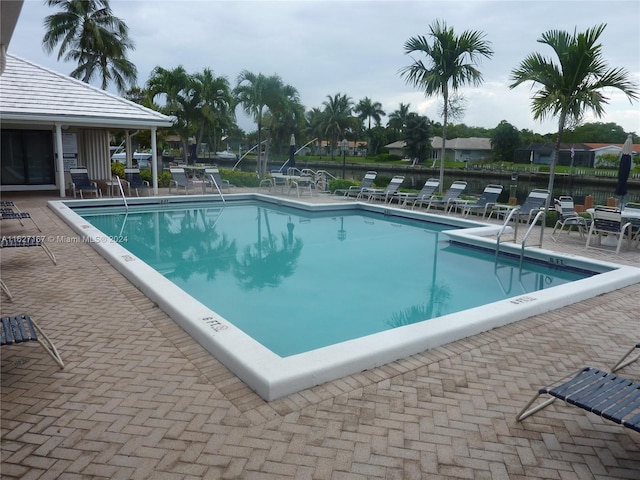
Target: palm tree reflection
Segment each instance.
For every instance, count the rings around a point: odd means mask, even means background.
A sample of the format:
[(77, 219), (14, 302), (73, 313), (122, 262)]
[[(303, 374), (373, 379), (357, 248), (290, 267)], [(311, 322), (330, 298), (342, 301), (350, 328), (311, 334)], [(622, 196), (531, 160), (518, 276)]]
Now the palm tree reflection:
[[(235, 263), (234, 274), (245, 290), (259, 289), (278, 286), (284, 278), (291, 276), (295, 271), (297, 261), (302, 251), (303, 243), (301, 239), (292, 235), (295, 227), (290, 218), (287, 224), (287, 232), (282, 234), (278, 237), (271, 232), (268, 214), (268, 210), (258, 207), (258, 235), (256, 243), (246, 246), (241, 258)], [(262, 235), (262, 217), (263, 213), (268, 234)]]
[(166, 213), (161, 224), (165, 230), (165, 240), (161, 246), (161, 258), (173, 259), (174, 268), (171, 274), (167, 274), (167, 278), (179, 278), (185, 280), (198, 273), (204, 273), (209, 281), (215, 279), (217, 272), (228, 271), (233, 264), (237, 253), (237, 248), (235, 240), (229, 240), (225, 234), (220, 235), (215, 228), (217, 222), (222, 212), (216, 210), (212, 216), (207, 208), (181, 211), (181, 216), (176, 218), (175, 213)]
[(438, 317), (442, 315), (451, 296), (451, 290), (449, 286), (444, 283), (438, 284), (431, 284), (428, 289), (428, 295), (429, 299), (426, 303), (411, 306), (399, 312), (394, 313), (389, 321), (385, 322), (391, 327), (394, 328), (419, 322), (429, 319)]

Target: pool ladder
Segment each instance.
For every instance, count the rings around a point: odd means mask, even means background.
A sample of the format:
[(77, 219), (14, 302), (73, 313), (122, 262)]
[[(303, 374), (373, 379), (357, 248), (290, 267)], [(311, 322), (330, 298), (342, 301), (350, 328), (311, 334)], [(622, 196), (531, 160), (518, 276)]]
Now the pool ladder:
[[(224, 204), (226, 204), (226, 201), (222, 192), (218, 184), (217, 183), (213, 174), (208, 174), (209, 178), (209, 179), (215, 187), (218, 192), (223, 203)], [(204, 189), (204, 185), (203, 183), (203, 187)]]
[[(523, 237), (521, 245), (520, 262), (520, 268), (522, 267), (527, 241), (533, 229), (536, 225), (539, 219), (542, 219), (539, 243), (535, 244), (535, 246), (542, 246), (545, 225), (546, 211), (545, 209), (541, 209), (536, 214), (533, 220), (529, 226)], [(497, 235), (496, 252), (496, 263), (498, 259), (500, 251), (500, 245), (503, 233), (504, 233), (509, 222), (516, 213), (520, 211), (518, 206), (510, 211)], [(513, 242), (517, 242), (517, 233), (519, 221), (519, 218), (516, 218), (516, 222), (513, 234)]]
[(121, 193), (125, 207), (126, 212), (128, 213), (128, 205), (120, 177), (117, 175), (114, 176), (114, 177), (117, 181), (120, 193)]

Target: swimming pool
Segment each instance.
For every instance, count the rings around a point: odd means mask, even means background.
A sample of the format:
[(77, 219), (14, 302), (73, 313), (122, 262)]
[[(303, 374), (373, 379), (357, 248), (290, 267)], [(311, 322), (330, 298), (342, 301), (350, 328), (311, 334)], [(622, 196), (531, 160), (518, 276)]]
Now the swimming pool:
[[(310, 205), (255, 195), (227, 196), (227, 208), (207, 197), (173, 197), (132, 200), (129, 214), (102, 215), (104, 209), (93, 210), (94, 201), (50, 202), (51, 206), (81, 235), (96, 238), (92, 243), (106, 258), (206, 348), (267, 401), (336, 378), (380, 365), (424, 350), (638, 281), (638, 273), (622, 267), (531, 249), (526, 269), (520, 272), (516, 248), (496, 262), (490, 250), (492, 242), (479, 236), (495, 232), (495, 226), (369, 205), (340, 204)], [(187, 245), (159, 235), (187, 231), (195, 242)], [(116, 241), (139, 236), (144, 247)], [(463, 305), (450, 309), (447, 303), (460, 303), (454, 297), (462, 292)], [(491, 285), (496, 293), (476, 291), (478, 285)], [(270, 263), (268, 270), (250, 270), (260, 263)], [(330, 319), (343, 323), (343, 328), (329, 328)], [(106, 200), (101, 205), (122, 206), (117, 200)], [(181, 261), (164, 254), (174, 248)], [(211, 263), (204, 258), (215, 253), (219, 260)], [(481, 270), (479, 277), (467, 276), (471, 270)], [(438, 264), (439, 269), (426, 271), (428, 265)], [(370, 239), (374, 238), (379, 250), (374, 249)], [(79, 218), (72, 210), (80, 212), (86, 219)], [(391, 269), (400, 268), (401, 277)], [(405, 256), (395, 257), (394, 249)], [(284, 320), (276, 324), (268, 318)]]

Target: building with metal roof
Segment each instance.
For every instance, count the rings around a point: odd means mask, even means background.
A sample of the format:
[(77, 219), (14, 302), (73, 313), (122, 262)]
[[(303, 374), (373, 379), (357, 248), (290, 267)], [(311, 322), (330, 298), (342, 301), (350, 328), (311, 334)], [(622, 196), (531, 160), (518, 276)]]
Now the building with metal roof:
[[(0, 78), (0, 113), (2, 154), (0, 160), (1, 173), (0, 182), (3, 190), (59, 190), (61, 197), (65, 196), (68, 184), (64, 172), (75, 166), (87, 166), (90, 178), (99, 181), (111, 180), (109, 140), (109, 131), (114, 130), (124, 130), (129, 147), (131, 138), (139, 129), (151, 130), (151, 146), (153, 158), (157, 158), (156, 129), (172, 126), (172, 118), (85, 83), (10, 54), (5, 54), (6, 67)], [(157, 162), (152, 162), (152, 174), (154, 181), (154, 191), (157, 191)]]

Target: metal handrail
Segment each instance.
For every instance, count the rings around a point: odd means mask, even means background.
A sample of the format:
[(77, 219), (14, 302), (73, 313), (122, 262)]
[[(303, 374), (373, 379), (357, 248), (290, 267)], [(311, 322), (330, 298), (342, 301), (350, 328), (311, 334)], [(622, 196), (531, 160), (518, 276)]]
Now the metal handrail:
[(542, 246), (544, 230), (545, 225), (544, 220), (546, 215), (546, 211), (542, 208), (535, 216), (523, 238), (521, 245), (520, 267), (522, 267), (527, 239), (528, 239), (529, 235), (535, 226), (539, 218), (543, 218), (543, 223), (541, 223), (541, 228), (539, 245), (538, 243), (537, 246)]
[[(226, 204), (226, 201), (222, 192), (218, 184), (217, 183), (213, 174), (208, 174), (209, 177), (213, 185), (214, 185), (218, 192), (221, 198), (223, 203)], [(205, 185), (206, 184), (203, 184), (203, 188)]]
[[(510, 211), (497, 235), (496, 246), (496, 261), (497, 261), (499, 254), (501, 238), (509, 222), (512, 218), (515, 212), (518, 212), (520, 207), (518, 205)], [(514, 243), (516, 238), (514, 233)]]
[(117, 180), (120, 192), (122, 196), (126, 211), (128, 214), (128, 204), (126, 200), (126, 198), (122, 185), (121, 180), (119, 176), (115, 175), (115, 177)]

